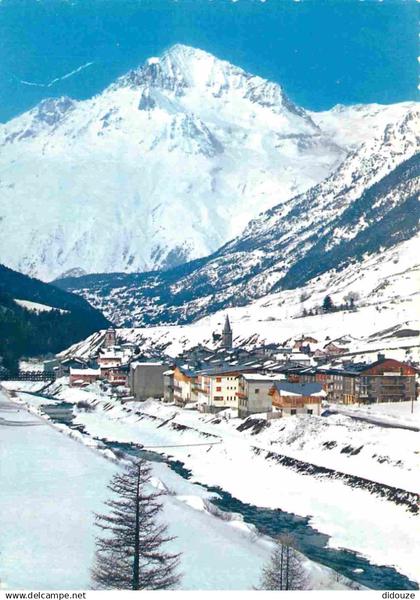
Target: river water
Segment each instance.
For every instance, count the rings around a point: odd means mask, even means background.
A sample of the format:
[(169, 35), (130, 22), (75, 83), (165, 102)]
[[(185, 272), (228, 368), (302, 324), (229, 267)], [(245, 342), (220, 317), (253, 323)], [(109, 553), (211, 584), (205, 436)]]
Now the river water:
[[(261, 533), (274, 537), (283, 534), (290, 534), (294, 539), (296, 548), (310, 559), (333, 569), (348, 578), (372, 589), (389, 590), (414, 590), (419, 589), (417, 584), (390, 567), (371, 564), (368, 560), (351, 551), (344, 549), (334, 549), (327, 547), (329, 536), (321, 533), (309, 525), (309, 518), (302, 517), (277, 509), (263, 508), (244, 503), (219, 487), (211, 487), (195, 482), (216, 495), (211, 502), (223, 511), (242, 514), (245, 522), (255, 525)], [(142, 457), (152, 462), (164, 462), (181, 477), (187, 479), (191, 478), (191, 472), (179, 461), (172, 460), (152, 451), (144, 451), (135, 444), (115, 442), (99, 438), (93, 438), (104, 444), (108, 448), (114, 451)], [(86, 433), (82, 426), (74, 424), (73, 404), (63, 402), (59, 404), (45, 404), (40, 407), (42, 412), (54, 422), (64, 424), (73, 429)]]

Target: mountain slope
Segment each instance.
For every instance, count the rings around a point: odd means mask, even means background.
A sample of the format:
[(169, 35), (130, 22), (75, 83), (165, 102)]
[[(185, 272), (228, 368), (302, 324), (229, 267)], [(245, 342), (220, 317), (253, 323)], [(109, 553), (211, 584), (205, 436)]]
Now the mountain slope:
[(250, 223), (243, 233), (211, 256), (165, 272), (131, 275), (118, 274), (93, 276), (63, 280), (59, 285), (83, 295), (113, 318), (117, 323), (130, 325), (187, 322), (228, 306), (238, 306), (276, 290), (300, 286), (314, 277), (332, 269), (339, 270), (350, 262), (360, 261), (365, 253), (374, 254), (412, 237), (419, 227), (419, 160), (418, 149), (419, 111), (412, 109), (398, 122), (385, 128), (380, 136), (352, 152), (331, 176), (321, 183), (286, 203), (278, 205)]
[(22, 356), (33, 356), (56, 352), (96, 331), (109, 325), (109, 321), (97, 310), (92, 307), (82, 298), (35, 279), (33, 279), (0, 265), (0, 355), (6, 368), (13, 370), (17, 368), (18, 359)]
[[(158, 58), (150, 58), (143, 66), (124, 75), (97, 96), (82, 102), (65, 97), (45, 100), (33, 109), (0, 127), (0, 254), (3, 262), (12, 268), (47, 280), (68, 274), (118, 271), (131, 272), (170, 268), (186, 261), (209, 254), (240, 233), (249, 221), (261, 212), (306, 190), (329, 175), (355, 146), (368, 139), (381, 127), (407, 112), (411, 103), (383, 107), (369, 105), (360, 110), (310, 113), (293, 104), (279, 85), (250, 74), (205, 52), (177, 44)], [(353, 132), (347, 141), (339, 132), (344, 129)]]
[[(339, 340), (338, 345), (348, 348), (349, 356), (355, 355), (357, 360), (367, 358), (371, 361), (379, 351), (400, 360), (420, 360), (420, 322), (418, 317), (420, 302), (420, 261), (418, 253), (420, 232), (408, 240), (349, 265), (338, 272), (334, 269), (319, 276), (299, 288), (272, 293), (241, 307), (229, 307), (228, 312), (232, 327), (235, 345), (251, 348), (256, 345), (273, 343), (291, 345), (294, 340), (304, 335), (316, 338), (320, 349), (331, 340)], [(222, 310), (187, 325), (172, 325), (151, 327), (119, 329), (118, 334), (122, 339), (141, 345), (143, 352), (152, 354), (160, 349), (174, 356), (186, 348), (201, 343), (209, 347), (214, 347), (213, 332), (220, 333), (226, 316), (226, 310)], [(87, 357), (94, 352), (102, 336), (94, 335), (72, 347), (68, 352)], [(327, 294), (331, 296), (336, 307), (342, 306), (341, 310), (325, 314), (320, 309)], [(354, 300), (354, 308), (345, 307), (350, 292)]]
[[(8, 266), (45, 279), (51, 279), (68, 272), (138, 271), (170, 267), (192, 258), (209, 254), (235, 235), (259, 212), (304, 190), (324, 178), (347, 154), (316, 125), (308, 114), (289, 100), (280, 86), (250, 74), (205, 52), (177, 44), (159, 58), (149, 59), (145, 65), (123, 76), (94, 98), (78, 102), (68, 98), (46, 99), (32, 110), (0, 127), (1, 208), (0, 213), (0, 256)], [(12, 231), (20, 231), (18, 245)]]
[(0, 292), (7, 294), (14, 298), (35, 302), (59, 309), (76, 312), (77, 311), (84, 311), (92, 314), (92, 320), (102, 324), (106, 321), (98, 310), (94, 309), (88, 302), (81, 297), (49, 284), (15, 271), (9, 268), (4, 265), (0, 264)]

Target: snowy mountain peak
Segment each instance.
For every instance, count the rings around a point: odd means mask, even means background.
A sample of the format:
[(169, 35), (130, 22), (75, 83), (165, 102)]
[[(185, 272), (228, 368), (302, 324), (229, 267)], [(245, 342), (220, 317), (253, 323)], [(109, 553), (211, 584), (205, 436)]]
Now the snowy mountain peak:
[(210, 254), (241, 232), (252, 218), (275, 205), (283, 204), (323, 180), (335, 170), (351, 150), (406, 114), (409, 106), (378, 107), (340, 113), (310, 113), (292, 103), (278, 84), (249, 73), (202, 50), (178, 44), (120, 78), (101, 93), (89, 99), (78, 101), (65, 97), (44, 100), (33, 109), (0, 126), (0, 169), (3, 174), (0, 183), (0, 253), (4, 262), (13, 268), (48, 280), (69, 272), (147, 271), (162, 268), (168, 269), (182, 262)]
[[(143, 65), (121, 77), (112, 87), (117, 89), (119, 86), (143, 89), (142, 98), (151, 98), (150, 89), (158, 89), (173, 93), (178, 97), (183, 97), (187, 88), (207, 93), (216, 98), (221, 98), (234, 91), (242, 97), (262, 106), (270, 108), (278, 112), (285, 110), (304, 118), (310, 123), (310, 119), (304, 110), (294, 105), (284, 92), (280, 85), (250, 74), (227, 61), (219, 59), (203, 50), (180, 44), (176, 44), (163, 53), (160, 57), (152, 57), (146, 60)], [(148, 102), (144, 100), (143, 105), (150, 109), (156, 106), (155, 102)]]

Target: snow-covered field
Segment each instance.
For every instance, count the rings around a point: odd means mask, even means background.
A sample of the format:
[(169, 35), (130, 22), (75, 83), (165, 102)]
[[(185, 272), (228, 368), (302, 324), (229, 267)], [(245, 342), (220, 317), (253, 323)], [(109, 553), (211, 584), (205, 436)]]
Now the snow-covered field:
[(115, 470), (115, 466), (90, 450), (62, 436), (44, 421), (34, 416), (5, 404), (6, 397), (0, 395), (0, 419), (16, 422), (13, 427), (0, 421), (0, 577), (3, 587), (27, 589), (74, 589), (89, 587), (89, 573), (94, 549), (93, 530), (93, 511), (99, 510), (106, 495), (106, 485)]
[[(107, 495), (106, 484), (119, 466), (101, 456), (94, 448), (89, 448), (63, 435), (47, 421), (27, 412), (22, 406), (10, 403), (5, 393), (0, 391), (0, 528), (0, 587), (12, 589), (90, 589), (90, 572), (94, 551), (93, 511), (102, 511), (102, 504)], [(176, 540), (172, 541), (172, 549), (182, 553), (182, 589), (250, 589), (258, 583), (261, 567), (268, 558), (273, 546), (271, 539), (259, 535), (236, 515), (231, 515), (231, 520), (223, 520), (206, 500), (211, 496), (204, 488), (181, 478), (164, 464), (154, 463), (154, 485), (168, 492), (163, 498), (164, 509), (163, 516)], [(305, 564), (317, 589), (342, 589), (346, 586), (338, 581), (330, 570), (307, 560)]]
[(16, 303), (26, 309), (38, 313), (45, 312), (49, 312), (53, 310), (59, 311), (61, 314), (68, 313), (68, 310), (60, 309), (43, 304), (26, 300), (15, 299)]
[(2, 381), (1, 385), (6, 389), (12, 392), (16, 390), (19, 391), (36, 393), (43, 389), (47, 384), (49, 382), (41, 381), (36, 382), (32, 381), (21, 381), (11, 380), (9, 381)]
[[(302, 516), (309, 516), (312, 527), (330, 536), (330, 547), (353, 549), (375, 563), (392, 566), (415, 581), (420, 581), (420, 573), (417, 559), (419, 547), (418, 516), (409, 511), (407, 505), (395, 503), (392, 499), (371, 491), (351, 477), (361, 477), (381, 484), (414, 492), (418, 491), (419, 456), (418, 451), (419, 433), (378, 427), (340, 414), (326, 418), (310, 416), (273, 421), (270, 426), (257, 433), (252, 429), (240, 432), (237, 428), (243, 421), (236, 419), (225, 420), (179, 409), (156, 402), (121, 404), (101, 395), (100, 389), (93, 386), (89, 390), (77, 390), (77, 398), (89, 401), (95, 406), (93, 412), (74, 409), (76, 423), (83, 425), (90, 436), (122, 442), (138, 442), (149, 448), (183, 461), (192, 472), (194, 480), (213, 486), (219, 486), (243, 502), (263, 507), (278, 508)], [(277, 456), (285, 456), (335, 471), (327, 477), (320, 472), (309, 474), (277, 461)], [(63, 387), (59, 396), (64, 400), (76, 402), (75, 392)], [(32, 398), (25, 394), (24, 399), (32, 405)]]
[(418, 428), (420, 431), (420, 400), (413, 402), (383, 403), (360, 407), (358, 406), (333, 406), (333, 408), (342, 414), (353, 416), (357, 418), (362, 418), (380, 424), (381, 422), (384, 426), (403, 427), (414, 429)]

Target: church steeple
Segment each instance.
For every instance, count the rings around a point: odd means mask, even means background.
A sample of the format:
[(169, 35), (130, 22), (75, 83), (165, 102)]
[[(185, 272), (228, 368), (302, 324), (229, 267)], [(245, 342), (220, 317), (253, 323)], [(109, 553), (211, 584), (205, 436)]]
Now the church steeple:
[(226, 349), (231, 349), (232, 347), (233, 336), (231, 327), (228, 315), (226, 315), (224, 327), (222, 333), (222, 346)]

